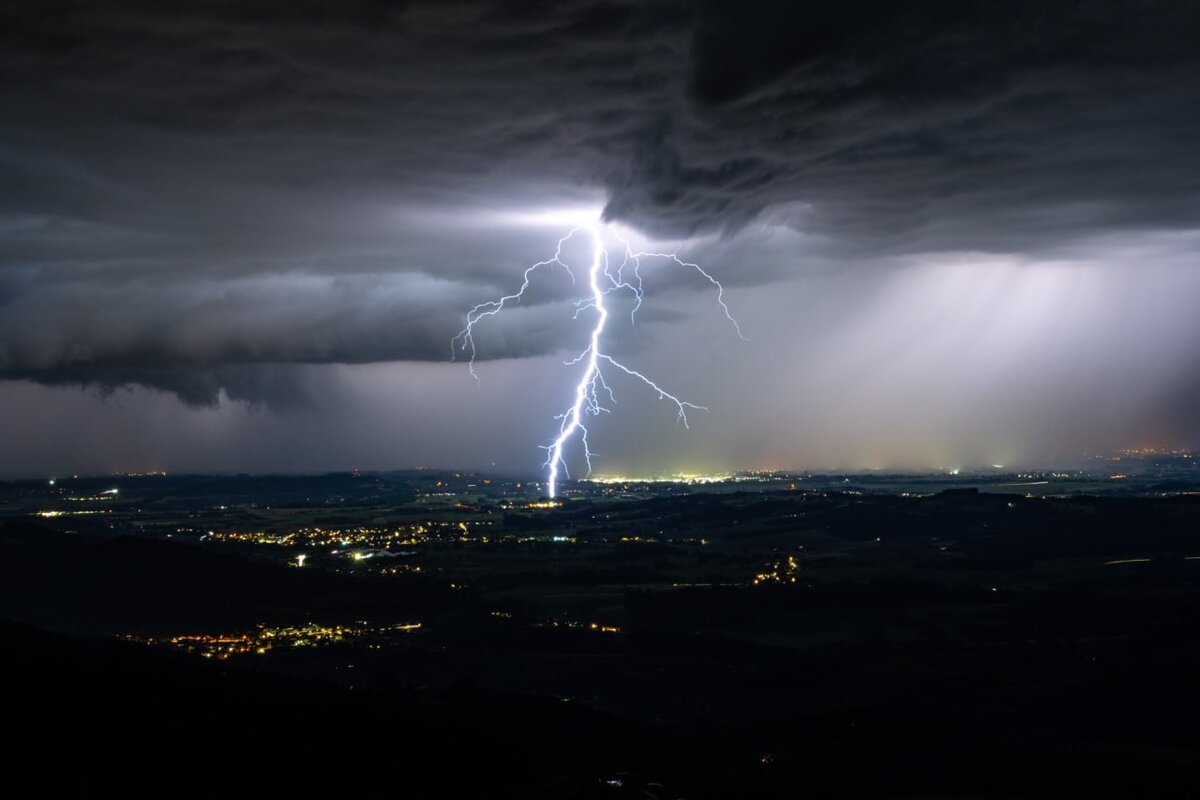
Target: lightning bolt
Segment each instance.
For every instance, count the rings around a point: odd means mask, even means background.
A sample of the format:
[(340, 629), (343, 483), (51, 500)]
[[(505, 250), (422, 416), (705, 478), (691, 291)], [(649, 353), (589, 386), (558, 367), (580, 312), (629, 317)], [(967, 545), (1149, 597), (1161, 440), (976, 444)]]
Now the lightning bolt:
[[(595, 310), (595, 319), (587, 348), (564, 365), (569, 366), (583, 364), (583, 371), (575, 387), (573, 404), (554, 419), (559, 422), (558, 434), (549, 445), (540, 445), (548, 453), (542, 467), (547, 470), (548, 496), (555, 498), (561, 474), (570, 478), (565, 456), (566, 445), (578, 434), (587, 471), (591, 475), (594, 453), (590, 448), (585, 417), (611, 412), (600, 400), (605, 395), (612, 404), (616, 403), (615, 395), (605, 378), (601, 365), (612, 368), (645, 384), (659, 398), (675, 405), (678, 422), (688, 427), (687, 410), (707, 411), (706, 407), (682, 400), (639, 371), (629, 368), (603, 351), (603, 336), (611, 313), (604, 299), (615, 292), (627, 292), (635, 299), (629, 317), (633, 324), (644, 297), (641, 271), (644, 259), (662, 259), (697, 272), (717, 289), (717, 302), (739, 337), (745, 339), (725, 300), (724, 286), (696, 263), (685, 261), (673, 252), (653, 252), (635, 251), (631, 244), (598, 221), (573, 228), (558, 240), (554, 256), (525, 268), (521, 286), (516, 292), (476, 305), (467, 313), (465, 326), (451, 341), (452, 360), (461, 352), (468, 355), (468, 368), (473, 378), (480, 380), (473, 367), (477, 353), (474, 337), (475, 326), (521, 300), (537, 270), (556, 266), (564, 269), (576, 284), (576, 273), (563, 258), (563, 247), (579, 234), (586, 233), (591, 239), (591, 262), (587, 272), (589, 294), (575, 301), (574, 320), (587, 311)], [(621, 262), (614, 267), (605, 243), (606, 230), (623, 247)]]

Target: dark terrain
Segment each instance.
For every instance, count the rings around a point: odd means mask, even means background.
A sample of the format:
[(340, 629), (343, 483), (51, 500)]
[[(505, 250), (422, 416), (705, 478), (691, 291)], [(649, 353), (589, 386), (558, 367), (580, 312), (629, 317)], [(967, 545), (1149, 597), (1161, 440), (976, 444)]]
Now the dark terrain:
[[(1187, 795), (1199, 753), (1200, 497), (1190, 495), (1029, 497), (957, 488), (919, 496), (815, 490), (578, 493), (559, 507), (544, 508), (508, 490), (439, 500), (416, 484), (339, 477), (303, 487), (306, 497), (261, 512), (218, 482), (201, 491), (137, 486), (100, 519), (11, 515), (0, 534), (0, 644), (10, 687), (6, 750), (33, 791), (73, 788), (85, 794), (233, 793), (327, 790), (356, 795), (579, 797), (1138, 797)], [(360, 632), (236, 652), (219, 635), (307, 623), (360, 626)], [(296, 519), (274, 517), (280, 507), (314, 525), (338, 515), (348, 546), (330, 548), (266, 535), (300, 529)], [(421, 537), (382, 548), (363, 531), (383, 520), (422, 529)], [(375, 623), (420, 622), (402, 635)], [(256, 531), (254, 540), (215, 534)]]

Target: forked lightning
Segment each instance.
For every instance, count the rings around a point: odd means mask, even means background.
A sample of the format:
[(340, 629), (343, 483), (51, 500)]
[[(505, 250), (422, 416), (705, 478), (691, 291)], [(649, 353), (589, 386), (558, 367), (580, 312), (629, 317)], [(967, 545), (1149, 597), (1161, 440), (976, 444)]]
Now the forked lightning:
[[(474, 338), (475, 326), (484, 319), (499, 313), (512, 303), (519, 302), (530, 285), (533, 273), (543, 267), (561, 267), (576, 281), (576, 275), (563, 256), (564, 246), (577, 235), (586, 234), (591, 239), (591, 259), (587, 274), (588, 294), (575, 301), (574, 319), (587, 312), (594, 311), (595, 317), (588, 346), (566, 365), (583, 364), (583, 371), (575, 387), (573, 403), (565, 412), (556, 416), (560, 429), (551, 444), (540, 446), (548, 452), (545, 462), (549, 497), (556, 497), (561, 474), (569, 478), (564, 448), (578, 434), (587, 471), (591, 474), (593, 453), (590, 448), (585, 417), (611, 411), (600, 402), (602, 394), (615, 404), (615, 395), (605, 379), (602, 364), (641, 381), (661, 398), (675, 404), (678, 421), (688, 426), (687, 410), (707, 410), (667, 391), (645, 375), (622, 364), (603, 351), (603, 336), (611, 313), (604, 299), (615, 292), (628, 291), (635, 301), (630, 314), (633, 322), (644, 298), (641, 270), (643, 259), (662, 259), (696, 271), (716, 288), (718, 303), (739, 337), (745, 338), (725, 301), (724, 289), (720, 282), (697, 264), (683, 260), (674, 252), (636, 252), (628, 242), (599, 221), (574, 228), (558, 241), (554, 256), (525, 268), (522, 285), (515, 293), (476, 305), (466, 314), (466, 326), (452, 339), (452, 357), (462, 352), (468, 355), (468, 368), (477, 381), (474, 365), (476, 350)], [(624, 248), (620, 264), (613, 268), (605, 241), (606, 232)]]

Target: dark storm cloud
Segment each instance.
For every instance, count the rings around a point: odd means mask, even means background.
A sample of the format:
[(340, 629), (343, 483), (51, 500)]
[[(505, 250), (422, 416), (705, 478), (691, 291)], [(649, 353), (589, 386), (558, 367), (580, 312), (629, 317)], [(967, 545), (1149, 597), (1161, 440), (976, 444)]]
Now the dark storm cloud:
[[(228, 396), (272, 401), (304, 397), (303, 364), (445, 359), (463, 310), (510, 287), (513, 267), (541, 257), (557, 230), (497, 230), (474, 222), (492, 211), (602, 202), (607, 217), (663, 237), (734, 231), (761, 217), (811, 235), (847, 258), (959, 249), (1030, 253), (1105, 231), (1194, 227), (1200, 212), (1199, 14), (1189, 2), (990, 3), (635, 3), (117, 2), (8, 2), (0, 16), (0, 376), (110, 386), (132, 382), (165, 388), (196, 404)], [(482, 357), (544, 354), (567, 333), (551, 292), (495, 331)], [(784, 261), (728, 277), (734, 283), (766, 280), (791, 266)]]
[(848, 242), (900, 249), (1021, 249), (1107, 227), (1185, 225), (1196, 222), (1200, 159), (1191, 143), (1200, 131), (1200, 88), (1194, 80), (1199, 13), (1187, 3), (764, 3), (732, 4), (706, 3), (694, 31), (688, 86), (695, 113), (675, 137), (653, 138), (639, 163), (655, 165), (632, 173), (628, 189), (613, 196), (623, 213), (640, 215), (672, 230), (735, 223), (778, 203), (801, 202), (794, 224), (804, 229), (832, 231)]

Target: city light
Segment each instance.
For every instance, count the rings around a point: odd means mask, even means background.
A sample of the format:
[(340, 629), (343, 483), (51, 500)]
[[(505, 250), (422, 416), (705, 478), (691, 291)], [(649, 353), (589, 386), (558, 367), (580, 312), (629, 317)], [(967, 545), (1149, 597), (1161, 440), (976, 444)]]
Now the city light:
[(302, 625), (279, 627), (260, 625), (249, 631), (230, 633), (202, 634), (190, 634), (161, 637), (126, 635), (124, 639), (150, 645), (166, 645), (209, 658), (226, 659), (232, 656), (254, 653), (261, 656), (278, 647), (300, 648), (325, 646), (336, 643), (369, 637), (385, 637), (389, 635), (413, 633), (422, 629), (422, 622), (406, 622), (372, 627), (364, 623), (353, 625), (322, 625), (310, 622)]

